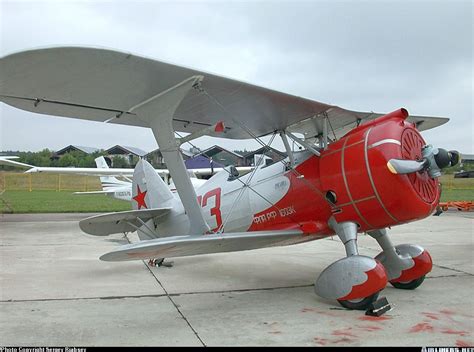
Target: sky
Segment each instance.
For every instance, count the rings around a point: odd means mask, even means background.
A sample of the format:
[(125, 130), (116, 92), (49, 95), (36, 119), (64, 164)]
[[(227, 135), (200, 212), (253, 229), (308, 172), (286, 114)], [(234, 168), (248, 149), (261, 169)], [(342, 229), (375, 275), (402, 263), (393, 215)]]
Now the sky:
[[(349, 109), (361, 111), (389, 112), (405, 106), (412, 115), (442, 116), (452, 118), (448, 124), (423, 133), (424, 138), (433, 145), (473, 154), (473, 6), (471, 1), (374, 1), (187, 1), (10, 1), (0, 0), (0, 56), (32, 48), (63, 45), (97, 46), (115, 49), (194, 68)], [(26, 112), (0, 103), (0, 150), (38, 151), (46, 148), (58, 150), (70, 144), (106, 149), (117, 144), (132, 146), (150, 151), (158, 147), (150, 129), (53, 117)], [(239, 141), (202, 137), (193, 143), (202, 149), (217, 144), (232, 149), (256, 149), (260, 144), (251, 140)], [(274, 146), (282, 150), (282, 143), (278, 140)]]

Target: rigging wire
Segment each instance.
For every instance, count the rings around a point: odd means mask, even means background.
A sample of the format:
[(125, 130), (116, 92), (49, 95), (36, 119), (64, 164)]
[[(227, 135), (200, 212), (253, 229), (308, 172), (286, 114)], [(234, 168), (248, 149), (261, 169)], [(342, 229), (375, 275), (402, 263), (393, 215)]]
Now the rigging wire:
[[(234, 123), (235, 123), (251, 136), (254, 139), (264, 147), (267, 145), (247, 127), (233, 117), (231, 113), (214, 97), (207, 92), (202, 86), (199, 86), (198, 90), (203, 93), (212, 101), (223, 110), (224, 113), (228, 114), (231, 118)], [(309, 181), (305, 179), (303, 175), (299, 172), (287, 162), (283, 159), (278, 162), (284, 163), (286, 169), (287, 169), (294, 173), (298, 178), (303, 180), (308, 186), (325, 199), (332, 209), (334, 209), (338, 207), (327, 199), (324, 193), (313, 184)], [(337, 139), (334, 129), (333, 129), (329, 119), (328, 120), (329, 124), (334, 135), (335, 139)]]
[(332, 132), (334, 136), (334, 141), (337, 141), (337, 137), (335, 133), (335, 131), (332, 126), (331, 122), (329, 118), (329, 116), (327, 116), (327, 120), (331, 129)]
[[(235, 179), (240, 182), (243, 186), (242, 189), (248, 188), (258, 196), (268, 203), (270, 206), (274, 208), (280, 212), (280, 208), (278, 207), (264, 196), (257, 191), (251, 186), (246, 184), (244, 181), (239, 178)], [(227, 172), (231, 177), (233, 175), (232, 174), (227, 168), (223, 168), (223, 170)], [(185, 142), (188, 143), (195, 148), (199, 148), (190, 141)], [(287, 216), (296, 223), (297, 221), (294, 220), (291, 215)], [(205, 158), (210, 159), (211, 158), (206, 155), (202, 154), (201, 153)], [(178, 136), (178, 137), (182, 138), (180, 134), (179, 133), (175, 131), (175, 132)], [(267, 148), (269, 147), (264, 144), (263, 146)]]
[(229, 220), (235, 205), (240, 199), (242, 196), (246, 188), (250, 187), (250, 184), (252, 179), (256, 173), (256, 172), (260, 166), (261, 163), (264, 162), (266, 154), (270, 149), (270, 147), (276, 135), (276, 133), (274, 133), (269, 142), (268, 147), (264, 151), (262, 160), (261, 158), (258, 163), (252, 171), (250, 176), (248, 178), (247, 182), (241, 188), (237, 198), (233, 201), (231, 208), (224, 221), (218, 229), (217, 232), (219, 233), (223, 232), (228, 221)]

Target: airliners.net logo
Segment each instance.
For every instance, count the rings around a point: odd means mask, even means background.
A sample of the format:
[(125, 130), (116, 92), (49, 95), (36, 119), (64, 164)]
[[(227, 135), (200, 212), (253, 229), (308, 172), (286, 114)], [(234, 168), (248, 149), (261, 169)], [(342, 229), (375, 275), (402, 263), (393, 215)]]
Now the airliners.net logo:
[(445, 348), (437, 347), (423, 347), (421, 351), (422, 352), (474, 352), (474, 348), (468, 347), (463, 348), (465, 347), (460, 348), (456, 347), (448, 347), (450, 348), (443, 347)]

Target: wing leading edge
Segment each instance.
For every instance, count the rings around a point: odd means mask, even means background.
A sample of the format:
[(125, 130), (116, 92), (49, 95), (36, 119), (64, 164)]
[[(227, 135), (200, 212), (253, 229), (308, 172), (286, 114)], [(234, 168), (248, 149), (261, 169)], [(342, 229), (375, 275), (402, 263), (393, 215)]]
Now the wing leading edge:
[[(333, 131), (341, 131), (361, 122), (383, 114), (351, 111), (330, 105), (196, 70), (113, 50), (78, 47), (59, 47), (19, 52), (0, 59), (0, 101), (24, 110), (45, 114), (144, 127), (149, 127), (133, 110), (137, 106), (192, 76), (204, 76), (200, 89), (191, 89), (177, 109), (173, 117), (173, 130), (192, 133), (221, 121), (226, 125), (226, 132), (217, 136), (225, 138), (246, 139), (250, 137), (242, 125), (259, 136), (288, 128), (293, 132), (305, 133), (308, 138), (322, 132), (321, 124), (325, 116), (329, 117)], [(432, 128), (447, 122), (447, 118), (415, 117), (416, 121), (422, 121), (420, 129)]]
[(284, 231), (266, 231), (235, 233), (214, 234), (201, 236), (175, 236), (140, 242), (128, 245), (121, 246), (116, 250), (103, 255), (99, 258), (104, 261), (125, 261), (141, 259), (160, 258), (167, 258), (226, 252), (248, 250), (266, 247), (281, 246), (304, 242), (314, 240), (319, 238), (318, 236), (304, 235), (302, 230), (286, 230)]

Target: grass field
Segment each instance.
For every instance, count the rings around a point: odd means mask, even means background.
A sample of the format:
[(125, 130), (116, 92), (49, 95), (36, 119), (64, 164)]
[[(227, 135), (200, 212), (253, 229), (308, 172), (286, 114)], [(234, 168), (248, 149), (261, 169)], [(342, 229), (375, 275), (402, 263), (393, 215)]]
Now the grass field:
[(119, 200), (103, 195), (75, 195), (71, 192), (41, 191), (5, 191), (0, 197), (0, 213), (53, 213), (76, 212), (106, 212), (131, 210), (131, 204), (127, 201)]
[(101, 190), (101, 186), (99, 177), (79, 175), (63, 175), (39, 173), (31, 173), (31, 174), (7, 172), (0, 172), (0, 192), (3, 190), (9, 191), (16, 190), (20, 190), (35, 191), (39, 190), (70, 191), (92, 191)]
[(474, 201), (474, 189), (443, 189), (440, 202), (455, 201)]
[(467, 189), (474, 190), (474, 178), (456, 178), (455, 179), (453, 175), (442, 175), (439, 179), (441, 183), (443, 186), (443, 190), (448, 189)]
[[(100, 183), (97, 177), (71, 175), (33, 174), (4, 173), (0, 173), (0, 213), (41, 213), (64, 212), (106, 212), (130, 210), (130, 203), (112, 198), (104, 195), (72, 195), (73, 191), (85, 191), (100, 190)], [(474, 201), (474, 179), (454, 179), (452, 175), (445, 175), (440, 178), (443, 188), (441, 201), (456, 201), (461, 200)]]
[(439, 178), (442, 185), (441, 202), (452, 201), (474, 201), (474, 178), (454, 178), (453, 175), (444, 175)]

